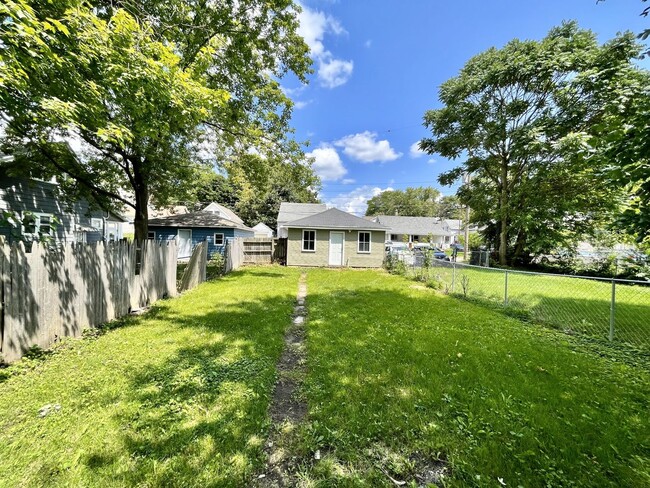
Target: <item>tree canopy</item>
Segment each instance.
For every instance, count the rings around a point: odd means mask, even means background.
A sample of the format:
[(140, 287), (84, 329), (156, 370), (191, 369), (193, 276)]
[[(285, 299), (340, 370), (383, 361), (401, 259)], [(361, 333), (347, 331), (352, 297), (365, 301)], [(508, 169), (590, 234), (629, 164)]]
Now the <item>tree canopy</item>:
[(288, 162), (262, 158), (258, 155), (248, 154), (228, 163), (225, 168), (226, 174), (215, 174), (196, 186), (196, 209), (202, 208), (213, 201), (223, 204), (235, 211), (249, 227), (261, 222), (272, 228), (276, 228), (280, 202), (316, 203), (318, 199), (317, 194), (320, 184), (310, 167), (299, 161)]
[(220, 2), (193, 2), (189, 0), (108, 2), (8, 0), (0, 4), (0, 113), (5, 123), (1, 149), (14, 155), (15, 171), (57, 175), (68, 195), (86, 197), (105, 208), (123, 205), (134, 207), (136, 240), (146, 237), (149, 201), (162, 205), (181, 198), (192, 198), (195, 182), (218, 167), (253, 149), (260, 154), (288, 160), (302, 159), (301, 149), (290, 137), (291, 102), (283, 93), (277, 80), (290, 71), (305, 83), (310, 64), (307, 46), (297, 32), (297, 6), (292, 0), (228, 0)]
[(366, 215), (395, 215), (452, 218), (460, 218), (459, 214), (460, 204), (455, 196), (442, 196), (437, 189), (430, 187), (409, 187), (404, 190), (393, 190), (383, 192), (371, 198), (367, 203)]
[(500, 263), (506, 264), (509, 258), (525, 259), (532, 253), (542, 253), (561, 247), (572, 247), (578, 239), (607, 222), (620, 205), (621, 195), (602, 175), (601, 168), (579, 155), (584, 149), (586, 137), (615, 100), (612, 93), (621, 87), (628, 86), (638, 71), (630, 62), (641, 50), (631, 33), (622, 34), (600, 46), (594, 33), (579, 28), (571, 21), (553, 29), (540, 41), (513, 40), (500, 49), (492, 48), (472, 58), (457, 76), (441, 85), (439, 96), (444, 108), (427, 111), (423, 120), (433, 135), (420, 141), (421, 150), (461, 161), (457, 167), (439, 176), (439, 181), (448, 186), (467, 174), (472, 176), (458, 190), (459, 199), (472, 207), (472, 221), (486, 228), (485, 235), (498, 250)]

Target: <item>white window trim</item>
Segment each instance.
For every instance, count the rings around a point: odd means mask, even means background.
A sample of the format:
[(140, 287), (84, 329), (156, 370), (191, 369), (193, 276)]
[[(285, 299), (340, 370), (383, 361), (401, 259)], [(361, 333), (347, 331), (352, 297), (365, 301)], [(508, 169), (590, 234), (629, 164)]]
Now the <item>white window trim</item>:
[[(371, 254), (372, 250), (372, 232), (370, 231), (360, 231), (358, 232), (357, 243), (357, 253), (362, 254)], [(361, 241), (360, 240), (360, 236), (362, 233), (370, 235), (369, 236), (368, 246), (369, 250), (367, 251), (361, 251), (360, 248)]]
[[(316, 253), (317, 235), (317, 230), (315, 229), (302, 229), (302, 233), (301, 248), (302, 252)], [(305, 232), (314, 232), (314, 249), (305, 249)]]
[[(25, 226), (21, 224), (21, 231), (23, 235), (29, 235), (33, 236), (40, 235), (41, 221), (41, 217), (47, 217), (50, 219), (50, 223), (48, 224), (50, 228), (49, 236), (54, 236), (53, 227), (53, 221), (54, 215), (49, 213), (29, 212), (35, 218), (34, 227), (35, 229), (33, 233), (25, 231)], [(27, 216), (23, 215), (21, 221)]]
[[(225, 237), (224, 233), (214, 233), (213, 240), (215, 246), (221, 246), (225, 245)], [(221, 236), (221, 243), (217, 243), (217, 236)]]

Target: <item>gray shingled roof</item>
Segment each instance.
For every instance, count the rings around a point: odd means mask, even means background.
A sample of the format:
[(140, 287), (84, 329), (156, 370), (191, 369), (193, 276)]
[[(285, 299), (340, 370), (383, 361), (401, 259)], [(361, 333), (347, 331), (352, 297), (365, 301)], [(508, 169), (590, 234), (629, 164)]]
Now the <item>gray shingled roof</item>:
[(173, 227), (204, 228), (234, 228), (253, 232), (252, 229), (240, 223), (229, 220), (219, 216), (212, 212), (207, 212), (201, 211), (197, 212), (175, 215), (152, 219), (148, 223), (149, 227)]
[(278, 227), (284, 224), (313, 215), (320, 213), (328, 209), (325, 204), (311, 204), (299, 203), (281, 202), (281, 203), (277, 219)]
[(429, 234), (437, 236), (450, 236), (454, 234), (446, 230), (444, 225), (437, 217), (422, 217), (400, 216), (391, 216), (381, 215), (375, 217), (375, 220), (389, 228), (391, 234), (403, 234), (425, 236)]
[(330, 229), (334, 228), (339, 229), (381, 230), (388, 230), (384, 225), (361, 218), (335, 208), (332, 208), (323, 212), (293, 221), (285, 225), (289, 228), (321, 228)]

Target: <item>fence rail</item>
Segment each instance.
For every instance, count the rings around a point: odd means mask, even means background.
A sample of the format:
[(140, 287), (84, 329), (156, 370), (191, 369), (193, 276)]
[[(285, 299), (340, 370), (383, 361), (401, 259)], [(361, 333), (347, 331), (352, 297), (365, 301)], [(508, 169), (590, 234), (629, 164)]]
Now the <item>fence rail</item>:
[(65, 336), (79, 336), (84, 328), (94, 327), (144, 307), (164, 297), (176, 295), (176, 277), (177, 251), (175, 242), (146, 241), (142, 243), (127, 243), (67, 244), (53, 249), (36, 243), (28, 253), (22, 243), (9, 246), (0, 242), (0, 351), (3, 361), (10, 362), (20, 358), (33, 344), (45, 348)]
[(415, 259), (409, 267), (409, 274), (424, 281), (429, 281), (453, 294), (496, 303), (536, 320), (572, 334), (582, 334), (611, 341), (625, 343), (644, 348), (650, 347), (650, 282), (629, 280), (540, 273), (476, 266), (434, 259), (427, 262)]

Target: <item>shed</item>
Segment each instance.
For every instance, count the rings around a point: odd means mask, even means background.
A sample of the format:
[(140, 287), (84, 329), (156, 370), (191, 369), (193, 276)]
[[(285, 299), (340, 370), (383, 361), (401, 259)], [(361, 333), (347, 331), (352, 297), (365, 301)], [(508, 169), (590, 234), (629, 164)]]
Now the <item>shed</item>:
[(374, 268), (382, 266), (385, 254), (385, 244), (387, 227), (376, 222), (361, 218), (338, 209), (334, 208), (286, 223), (287, 233), (287, 265), (294, 266), (342, 266)]
[(149, 220), (149, 239), (178, 239), (178, 258), (187, 258), (191, 256), (192, 251), (197, 244), (205, 240), (208, 242), (208, 256), (211, 257), (215, 253), (224, 253), (227, 241), (239, 237), (254, 237), (254, 230), (248, 227), (237, 217), (238, 222), (224, 217), (222, 212), (202, 211), (164, 217)]

